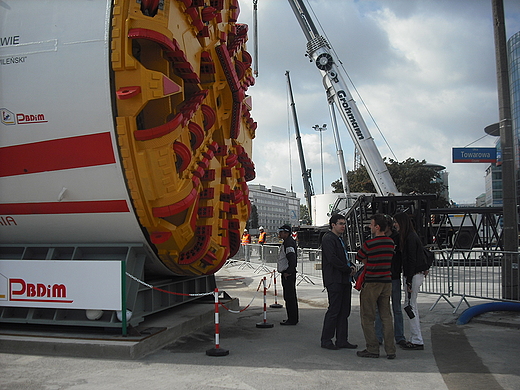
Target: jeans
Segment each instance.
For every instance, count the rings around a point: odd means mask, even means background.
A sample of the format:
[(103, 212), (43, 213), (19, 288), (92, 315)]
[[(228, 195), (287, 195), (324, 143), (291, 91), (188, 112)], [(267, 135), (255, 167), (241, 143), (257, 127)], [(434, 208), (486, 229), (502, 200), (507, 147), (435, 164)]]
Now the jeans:
[(395, 354), (396, 350), (395, 344), (393, 338), (394, 334), (392, 316), (390, 306), (390, 298), (392, 291), (392, 287), (390, 283), (365, 283), (360, 293), (360, 311), (362, 327), (366, 343), (366, 350), (370, 353), (379, 354), (379, 344), (375, 330), (375, 326), (376, 308), (380, 312), (383, 325), (384, 343), (384, 348), (387, 355)]
[(406, 290), (406, 282), (404, 282), (405, 294), (405, 306), (410, 304), (415, 315), (414, 319), (409, 319), (410, 323), (410, 331), (411, 335), (410, 342), (414, 344), (422, 345), (424, 344), (420, 327), (420, 322), (419, 313), (417, 305), (417, 297), (421, 286), (424, 280), (425, 276), (422, 272), (413, 276), (412, 281), (412, 290), (410, 298)]
[(251, 249), (250, 245), (246, 244), (248, 245), (243, 245), (245, 261), (248, 262), (250, 262), (250, 253)]
[[(402, 294), (401, 293), (401, 283), (400, 279), (392, 280), (392, 291), (391, 300), (394, 322), (394, 332), (395, 342), (398, 343), (401, 341), (406, 341), (404, 334), (404, 330), (403, 315), (401, 305)], [(376, 313), (376, 319), (375, 323), (376, 333), (379, 342), (383, 342), (383, 332), (381, 319), (378, 310)]]

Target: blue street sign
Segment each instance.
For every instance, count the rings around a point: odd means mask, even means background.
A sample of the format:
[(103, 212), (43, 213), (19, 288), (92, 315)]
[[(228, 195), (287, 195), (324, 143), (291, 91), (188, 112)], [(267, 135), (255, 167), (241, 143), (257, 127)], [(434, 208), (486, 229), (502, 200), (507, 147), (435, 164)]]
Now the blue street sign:
[(452, 148), (453, 163), (495, 163), (497, 158), (496, 148), (492, 147), (488, 147), (484, 148)]

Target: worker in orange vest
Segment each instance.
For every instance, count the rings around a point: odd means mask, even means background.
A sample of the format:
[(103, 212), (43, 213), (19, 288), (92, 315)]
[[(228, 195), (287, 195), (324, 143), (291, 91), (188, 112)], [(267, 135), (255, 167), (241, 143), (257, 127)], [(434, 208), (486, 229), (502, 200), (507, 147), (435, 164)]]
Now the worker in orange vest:
[(242, 237), (242, 245), (250, 244), (251, 242), (251, 235), (249, 234), (247, 229), (244, 229), (244, 231)]
[(266, 243), (267, 234), (262, 226), (260, 226), (259, 229), (260, 232), (259, 236), (258, 243), (262, 245)]
[(263, 246), (266, 242), (267, 234), (264, 230), (263, 226), (260, 226), (259, 229), (260, 232), (258, 242), (261, 245), (260, 250), (261, 261), (263, 262), (264, 260), (264, 248)]
[(250, 246), (247, 244), (251, 244), (251, 235), (249, 234), (247, 229), (246, 230), (245, 228), (242, 236), (241, 243), (244, 249), (244, 251), (245, 261), (248, 262), (250, 261)]

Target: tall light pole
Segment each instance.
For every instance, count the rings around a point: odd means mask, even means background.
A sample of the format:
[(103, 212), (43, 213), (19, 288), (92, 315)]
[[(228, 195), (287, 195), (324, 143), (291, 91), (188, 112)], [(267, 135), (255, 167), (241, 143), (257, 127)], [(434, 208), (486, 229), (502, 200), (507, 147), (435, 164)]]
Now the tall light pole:
[(326, 130), (326, 124), (322, 124), (324, 125), (321, 127), (318, 125), (313, 126), (313, 128), (315, 131), (319, 131), (320, 135), (320, 152), (321, 170), (322, 192), (323, 195), (324, 193), (324, 182), (323, 163), (323, 158), (322, 139), (322, 132)]

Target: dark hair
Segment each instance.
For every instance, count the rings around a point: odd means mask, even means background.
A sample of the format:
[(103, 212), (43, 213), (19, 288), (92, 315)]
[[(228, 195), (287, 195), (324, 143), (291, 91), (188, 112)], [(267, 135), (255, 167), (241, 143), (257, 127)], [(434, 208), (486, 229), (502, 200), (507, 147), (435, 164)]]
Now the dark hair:
[(338, 220), (342, 219), (345, 220), (345, 217), (343, 215), (339, 214), (335, 214), (331, 216), (329, 220), (329, 226), (332, 230), (332, 224), (336, 224)]
[(387, 222), (387, 229), (388, 227), (392, 228), (393, 224), (393, 217), (389, 215), (387, 215), (385, 214), (384, 216)]
[(394, 220), (398, 223), (399, 227), (399, 232), (401, 247), (404, 248), (404, 244), (410, 233), (415, 231), (409, 215), (403, 212), (394, 215)]
[(377, 225), (381, 228), (379, 229), (384, 232), (386, 230), (387, 224), (387, 220), (384, 214), (375, 214), (370, 217), (371, 220), (374, 220), (375, 225)]

